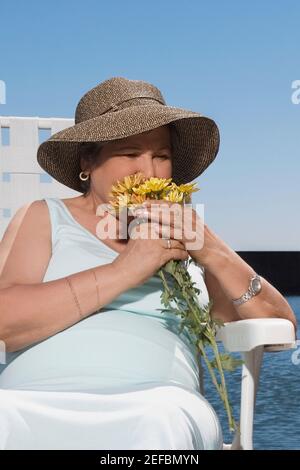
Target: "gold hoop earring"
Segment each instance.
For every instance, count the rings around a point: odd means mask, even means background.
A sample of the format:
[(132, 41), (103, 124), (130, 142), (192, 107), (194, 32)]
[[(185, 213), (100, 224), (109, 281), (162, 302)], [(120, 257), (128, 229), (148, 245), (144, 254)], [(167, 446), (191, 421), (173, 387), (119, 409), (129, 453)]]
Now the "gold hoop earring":
[(80, 172), (79, 176), (80, 180), (85, 181), (87, 181), (89, 178), (89, 174), (86, 175), (83, 171), (81, 172)]

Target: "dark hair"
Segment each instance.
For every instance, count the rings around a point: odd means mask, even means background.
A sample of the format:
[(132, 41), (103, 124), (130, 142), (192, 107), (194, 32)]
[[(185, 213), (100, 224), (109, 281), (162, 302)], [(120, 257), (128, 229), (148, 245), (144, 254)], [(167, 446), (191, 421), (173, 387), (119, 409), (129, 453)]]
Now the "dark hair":
[[(80, 144), (79, 151), (79, 159), (82, 171), (91, 170), (97, 166), (99, 162), (101, 154), (101, 150), (107, 142), (113, 142), (111, 141), (107, 141), (103, 142), (84, 142)], [(81, 188), (83, 192), (83, 196), (85, 197), (89, 194), (90, 190), (90, 178), (85, 181), (80, 180)], [(173, 140), (177, 132), (176, 126), (172, 122), (166, 125), (170, 130), (172, 149), (173, 151)]]
[[(80, 164), (82, 171), (90, 170), (97, 166), (99, 159), (101, 151), (104, 145), (104, 142), (82, 142), (79, 148), (79, 158)], [(81, 188), (83, 192), (83, 196), (85, 197), (89, 194), (90, 190), (90, 177), (85, 181), (80, 180)]]

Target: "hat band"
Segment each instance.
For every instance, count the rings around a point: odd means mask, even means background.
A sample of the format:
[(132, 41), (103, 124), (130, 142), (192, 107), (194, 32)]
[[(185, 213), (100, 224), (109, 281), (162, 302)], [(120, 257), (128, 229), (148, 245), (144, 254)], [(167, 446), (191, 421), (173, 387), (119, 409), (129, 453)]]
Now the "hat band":
[(129, 99), (116, 103), (112, 103), (110, 107), (102, 113), (98, 115), (102, 115), (105, 114), (109, 112), (114, 112), (128, 107), (140, 105), (155, 104), (152, 102), (160, 103), (158, 104), (164, 105), (166, 104), (162, 101), (156, 98), (150, 98), (147, 96), (140, 96), (136, 97), (130, 98)]

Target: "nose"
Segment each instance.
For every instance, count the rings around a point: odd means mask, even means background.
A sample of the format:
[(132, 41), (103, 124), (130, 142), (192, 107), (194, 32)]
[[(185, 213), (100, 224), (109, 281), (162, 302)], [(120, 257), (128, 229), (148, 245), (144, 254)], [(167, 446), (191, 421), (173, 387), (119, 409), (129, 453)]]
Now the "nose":
[(148, 180), (148, 178), (156, 176), (155, 174), (155, 170), (154, 159), (153, 159), (151, 154), (147, 153), (140, 155), (139, 159), (138, 167), (138, 171), (141, 171), (145, 176)]

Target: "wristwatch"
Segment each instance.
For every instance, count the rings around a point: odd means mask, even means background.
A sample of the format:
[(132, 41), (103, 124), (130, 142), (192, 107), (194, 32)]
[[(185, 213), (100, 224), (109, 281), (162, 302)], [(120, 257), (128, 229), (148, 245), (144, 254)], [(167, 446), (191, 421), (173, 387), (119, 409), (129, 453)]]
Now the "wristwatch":
[(233, 299), (232, 301), (234, 305), (240, 305), (246, 302), (253, 297), (257, 295), (261, 291), (262, 287), (260, 278), (258, 274), (255, 274), (250, 280), (250, 284), (248, 289), (241, 297), (237, 299)]

